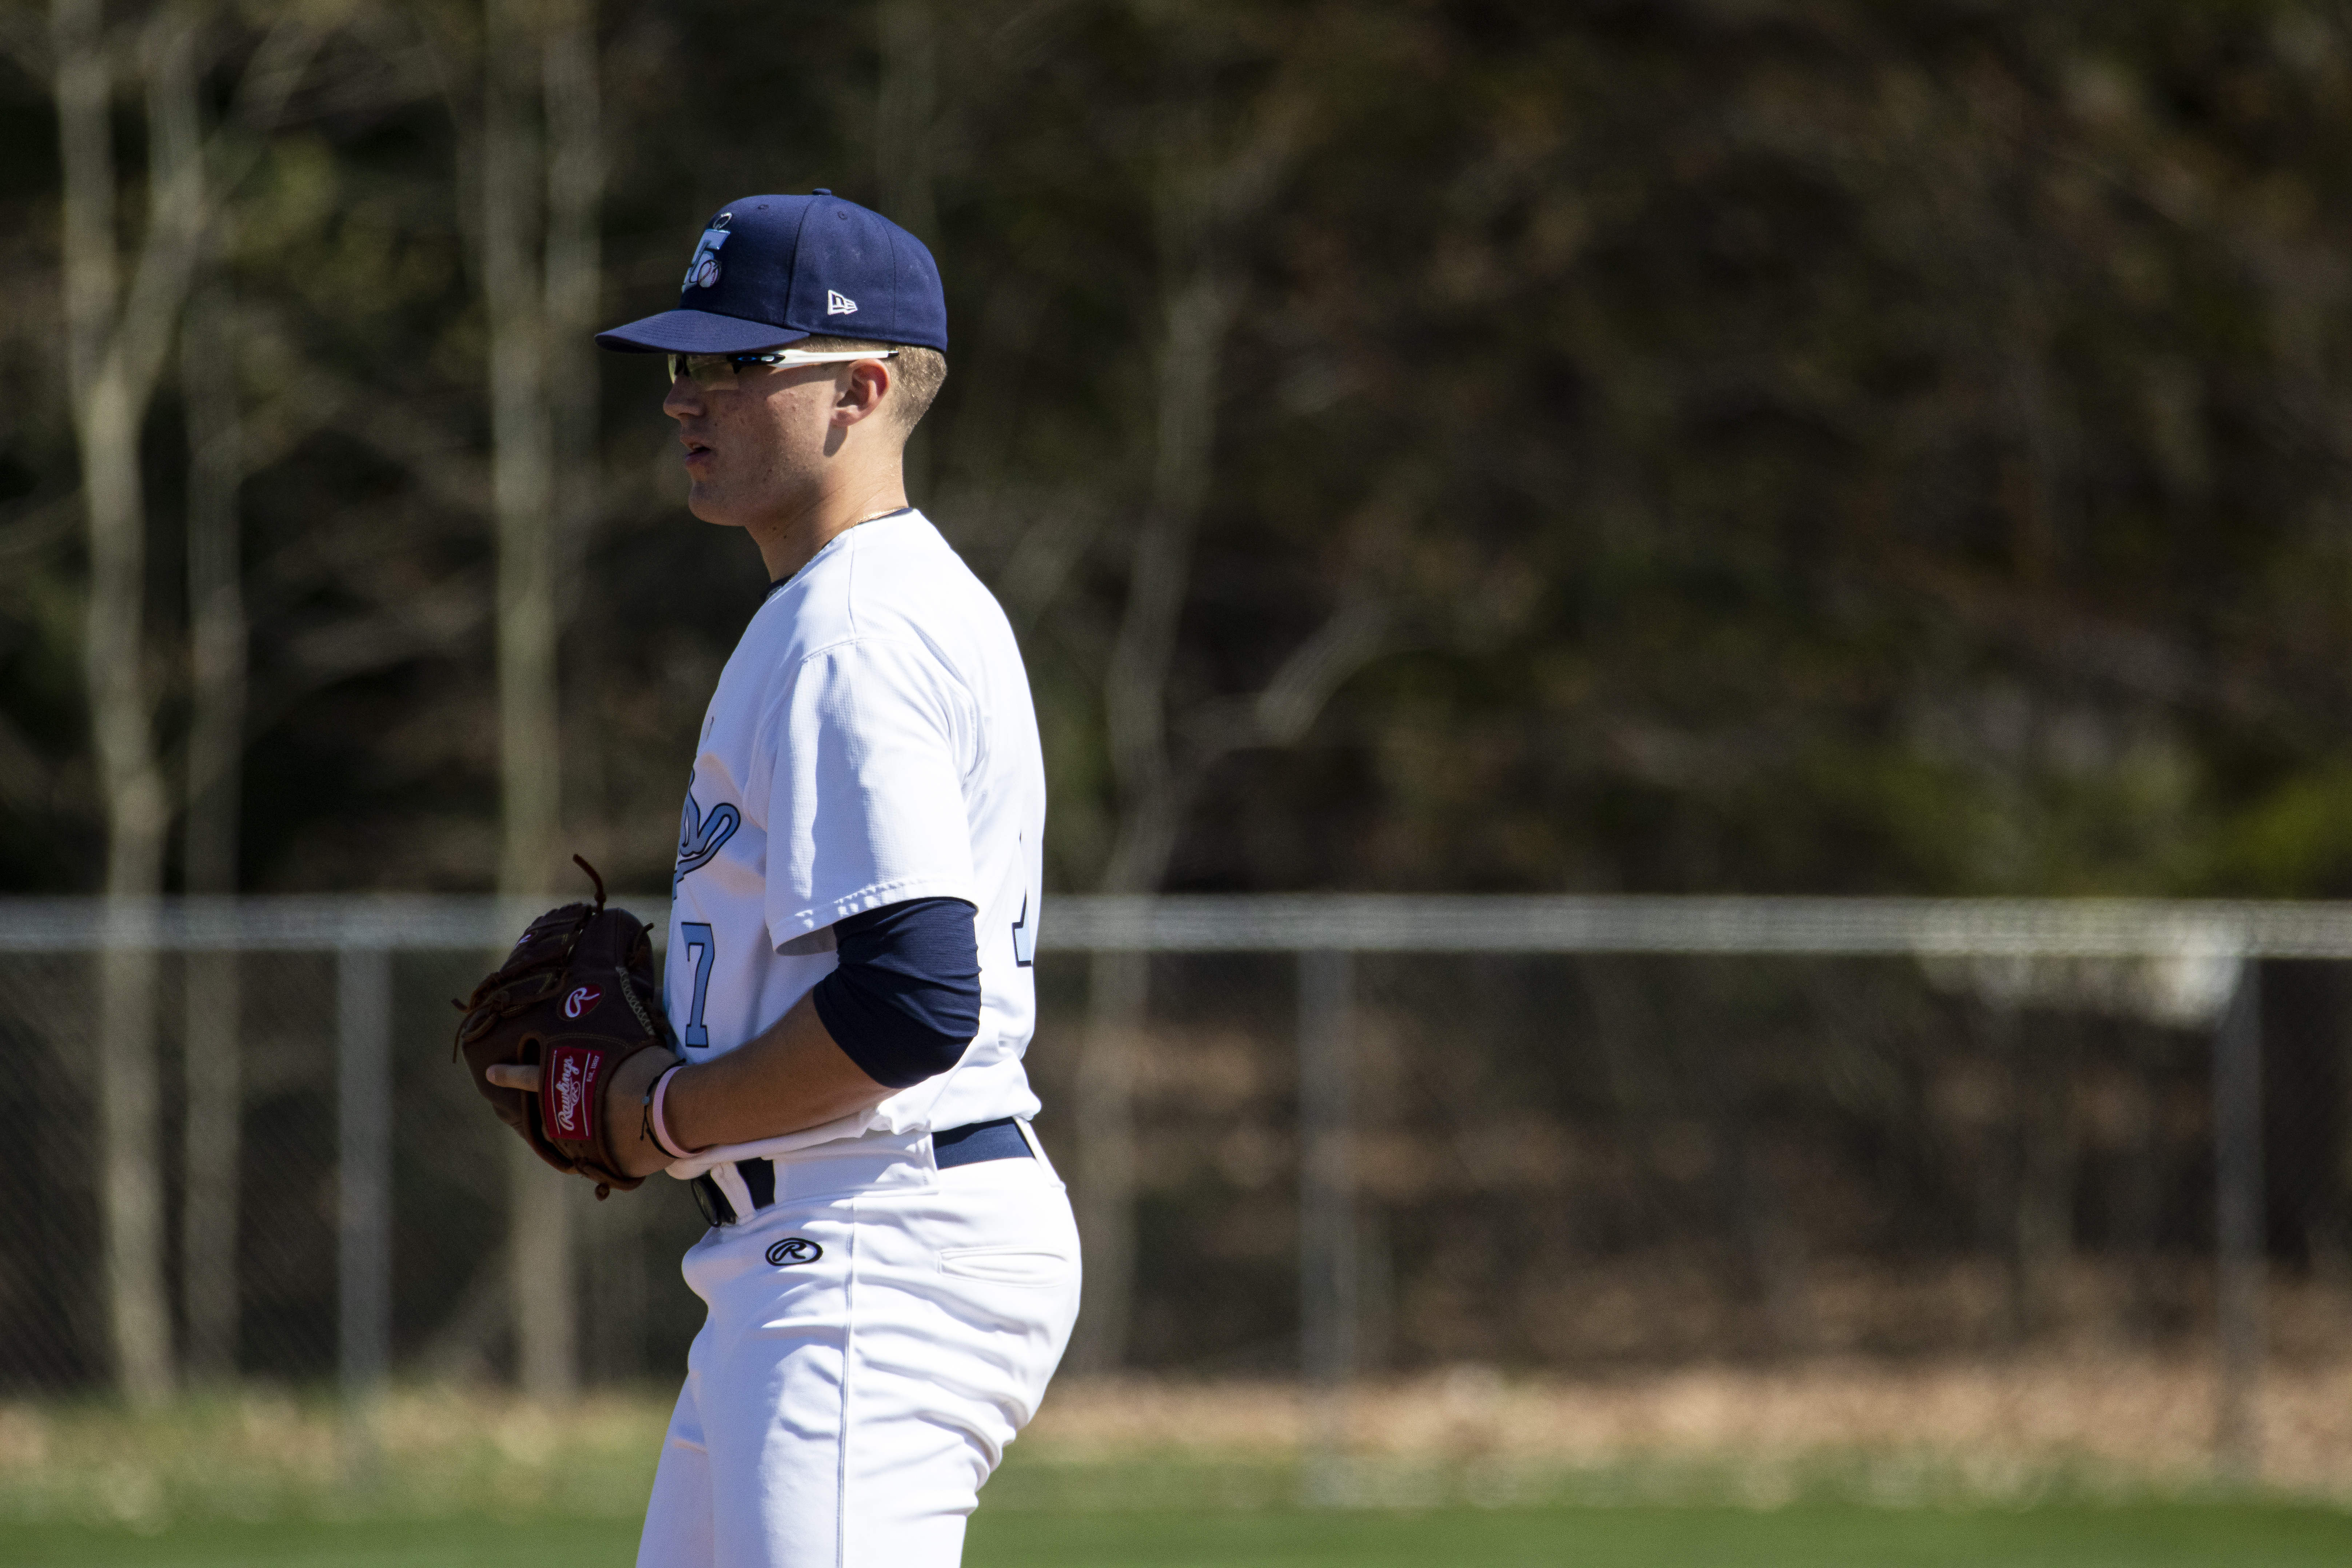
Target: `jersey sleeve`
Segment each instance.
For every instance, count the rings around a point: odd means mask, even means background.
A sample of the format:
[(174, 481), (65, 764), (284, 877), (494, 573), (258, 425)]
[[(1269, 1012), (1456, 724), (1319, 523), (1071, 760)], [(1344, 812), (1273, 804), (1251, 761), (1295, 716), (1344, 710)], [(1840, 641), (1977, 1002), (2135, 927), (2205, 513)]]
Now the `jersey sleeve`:
[(916, 899), (946, 898), (978, 903), (963, 786), (980, 730), (971, 697), (928, 649), (917, 644), (857, 639), (811, 653), (791, 673), (768, 725), (766, 916), (776, 946), (864, 910)]

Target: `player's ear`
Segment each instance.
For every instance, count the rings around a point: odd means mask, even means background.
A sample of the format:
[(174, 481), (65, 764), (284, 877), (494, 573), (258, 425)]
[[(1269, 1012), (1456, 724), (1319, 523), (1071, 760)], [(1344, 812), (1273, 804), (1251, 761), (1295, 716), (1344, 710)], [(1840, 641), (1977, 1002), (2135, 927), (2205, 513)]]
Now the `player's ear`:
[(871, 416), (881, 408), (892, 386), (892, 374), (887, 359), (860, 360), (847, 365), (835, 408), (836, 422), (856, 423)]

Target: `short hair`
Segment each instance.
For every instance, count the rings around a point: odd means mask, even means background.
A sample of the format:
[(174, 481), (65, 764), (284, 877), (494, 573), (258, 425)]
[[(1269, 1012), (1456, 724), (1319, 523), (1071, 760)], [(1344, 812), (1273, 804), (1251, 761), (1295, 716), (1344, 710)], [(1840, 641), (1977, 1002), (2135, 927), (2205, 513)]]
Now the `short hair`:
[(922, 345), (887, 342), (824, 335), (814, 335), (791, 344), (792, 348), (814, 352), (894, 351), (892, 412), (901, 430), (910, 432), (929, 410), (948, 375), (947, 359), (940, 351)]

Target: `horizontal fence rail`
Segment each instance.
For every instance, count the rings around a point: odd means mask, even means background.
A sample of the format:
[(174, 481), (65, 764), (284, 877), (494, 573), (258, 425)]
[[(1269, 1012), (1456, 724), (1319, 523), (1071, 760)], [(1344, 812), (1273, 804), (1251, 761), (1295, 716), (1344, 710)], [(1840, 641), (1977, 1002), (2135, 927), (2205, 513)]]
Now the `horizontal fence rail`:
[[(1359, 1191), (1350, 1158), (1357, 953), (1914, 959), (1928, 984), (1971, 992), (1999, 1009), (2035, 1001), (2114, 1009), (2211, 1037), (2212, 1244), (2218, 1311), (2216, 1444), (2225, 1466), (2251, 1474), (2260, 1438), (2252, 1413), (2263, 1352), (2263, 1047), (2255, 964), (2260, 960), (2352, 960), (2352, 902), (1658, 896), (1295, 895), (1054, 896), (1046, 900), (1038, 943), (1045, 952), (1111, 955), (1297, 954), (1300, 1363), (1319, 1400), (1317, 1447), (1332, 1443), (1357, 1340)], [(0, 953), (315, 954), (332, 959), (337, 1350), (343, 1387), (357, 1398), (382, 1383), (389, 1365), (393, 1215), (391, 980), (394, 954), (490, 954), (507, 946), (547, 902), (457, 894), (144, 899), (0, 897)], [(616, 896), (664, 939), (669, 900), (659, 895)]]
[(1048, 900), (1040, 946), (1097, 952), (1277, 952), (1295, 951), (1776, 954), (1819, 956), (2352, 957), (2352, 903), (2057, 900), (1964, 900), (1677, 896), (1239, 895), (1136, 897), (1072, 896)]
[[(1050, 896), (1041, 927), (1041, 949), (1081, 952), (1474, 952), (1530, 953), (2120, 958), (2196, 957), (2352, 959), (2352, 902), (2287, 901), (1655, 896), (1299, 895)], [(100, 898), (0, 898), (0, 952), (60, 952), (129, 947), (177, 951), (324, 951), (372, 947), (449, 951), (504, 946), (544, 905), (466, 895), (236, 897), (110, 901)], [(661, 932), (667, 922), (667, 898), (615, 897)]]

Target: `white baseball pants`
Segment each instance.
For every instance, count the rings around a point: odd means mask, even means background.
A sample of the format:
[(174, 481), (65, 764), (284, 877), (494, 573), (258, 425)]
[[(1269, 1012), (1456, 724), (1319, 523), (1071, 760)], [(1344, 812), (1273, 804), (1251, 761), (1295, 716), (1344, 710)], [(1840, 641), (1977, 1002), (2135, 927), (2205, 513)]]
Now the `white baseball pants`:
[(639, 1568), (950, 1568), (960, 1563), (966, 1521), (1006, 1446), (1035, 1411), (1076, 1321), (1080, 1274), (1077, 1234), (1065, 1189), (1046, 1159), (1001, 1159), (937, 1171), (927, 1135), (826, 1144), (777, 1161), (776, 1202), (740, 1224), (712, 1228), (684, 1258), (683, 1275), (709, 1309), (664, 1445), (636, 1560)]

